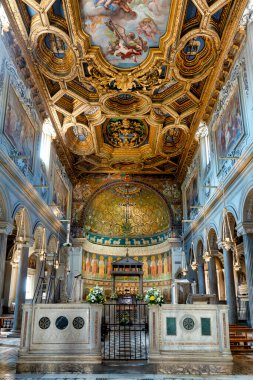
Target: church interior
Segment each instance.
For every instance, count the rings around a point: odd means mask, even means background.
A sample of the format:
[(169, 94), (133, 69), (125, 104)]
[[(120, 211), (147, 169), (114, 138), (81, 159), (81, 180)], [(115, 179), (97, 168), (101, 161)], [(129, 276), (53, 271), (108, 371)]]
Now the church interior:
[(0, 0), (0, 378), (7, 379), (140, 379), (253, 379), (253, 127), (253, 0)]

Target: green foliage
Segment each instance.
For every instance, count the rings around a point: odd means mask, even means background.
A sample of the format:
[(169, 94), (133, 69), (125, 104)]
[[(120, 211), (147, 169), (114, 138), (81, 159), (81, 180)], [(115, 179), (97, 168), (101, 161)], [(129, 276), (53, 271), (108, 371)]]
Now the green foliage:
[(160, 291), (154, 287), (152, 288), (151, 288), (147, 291), (145, 296), (144, 299), (145, 303), (146, 303), (149, 305), (159, 305), (161, 306), (164, 302), (164, 300), (162, 296), (161, 295)]
[(100, 304), (104, 304), (106, 300), (106, 298), (104, 293), (104, 289), (102, 287), (98, 287), (97, 285), (93, 288), (91, 288), (89, 293), (86, 298), (87, 302), (92, 303)]

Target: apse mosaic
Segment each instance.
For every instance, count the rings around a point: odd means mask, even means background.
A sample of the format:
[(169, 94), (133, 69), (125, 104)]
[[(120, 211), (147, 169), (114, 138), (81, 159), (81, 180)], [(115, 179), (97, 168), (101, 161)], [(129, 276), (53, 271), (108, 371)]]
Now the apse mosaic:
[(142, 144), (146, 139), (148, 132), (147, 127), (143, 121), (134, 119), (122, 119), (112, 118), (106, 127), (105, 132), (106, 141), (115, 147), (133, 148), (138, 146)]
[(154, 47), (158, 47), (161, 36), (165, 34), (169, 16), (170, 0), (147, 0), (143, 1), (137, 0), (79, 0), (83, 28), (86, 33), (90, 35), (92, 44), (101, 47), (104, 56), (111, 64), (120, 68), (129, 68), (134, 67), (141, 63), (147, 56), (150, 48)]
[(85, 234), (86, 239), (92, 243), (101, 245), (110, 246), (147, 246), (154, 245), (162, 243), (169, 238), (175, 237), (172, 229), (168, 229), (168, 231), (150, 236), (134, 237), (113, 237), (95, 234), (89, 232)]
[[(104, 245), (122, 246), (126, 245), (131, 246), (144, 246), (162, 243), (162, 242), (171, 237), (178, 237), (180, 234), (182, 214), (182, 203), (180, 186), (167, 180), (167, 178), (162, 176), (134, 176), (126, 173), (110, 174), (106, 175), (87, 175), (85, 180), (79, 181), (74, 187), (73, 191), (72, 214), (72, 232), (73, 236), (80, 237), (84, 236), (93, 243)], [(166, 229), (161, 232), (157, 231), (151, 235), (133, 236), (126, 236), (122, 234), (118, 236), (107, 235), (105, 232), (101, 233), (98, 232), (99, 229), (93, 227), (94, 231), (91, 231), (91, 226), (89, 222), (89, 216), (90, 210), (88, 206), (92, 199), (92, 195), (113, 183), (114, 183), (118, 190), (122, 189), (122, 184), (135, 183), (140, 186), (136, 188), (148, 187), (152, 190), (156, 190), (155, 194), (160, 193), (166, 200), (169, 204), (172, 212), (172, 219)], [(123, 207), (120, 211), (123, 219)], [(111, 207), (108, 208), (112, 213)], [(122, 200), (117, 203), (123, 203)], [(165, 206), (168, 209), (167, 203)]]
[(160, 232), (167, 231), (171, 224), (169, 210), (164, 199), (153, 190), (140, 184), (132, 183), (116, 184), (99, 192), (91, 201), (85, 211), (85, 216), (84, 227), (87, 233), (92, 233), (112, 237), (123, 236), (127, 237), (138, 236), (151, 236)]
[[(139, 256), (135, 256), (134, 259), (143, 263), (144, 280), (153, 280), (151, 279), (162, 280), (171, 279), (172, 269), (172, 257), (170, 252), (164, 252), (164, 253), (153, 255)], [(83, 260), (82, 267), (83, 277), (87, 278), (98, 279), (111, 279), (112, 263), (114, 261), (122, 259), (122, 257), (116, 257), (109, 255), (99, 255), (95, 253), (84, 252), (83, 256)], [(129, 282), (129, 277), (122, 276), (117, 279), (120, 280), (128, 280)]]

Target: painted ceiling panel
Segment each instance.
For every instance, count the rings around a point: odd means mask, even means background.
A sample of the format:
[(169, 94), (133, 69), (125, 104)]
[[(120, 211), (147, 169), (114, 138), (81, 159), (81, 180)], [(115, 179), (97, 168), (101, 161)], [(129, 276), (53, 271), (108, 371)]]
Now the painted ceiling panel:
[[(166, 175), (172, 180), (181, 182), (197, 147), (195, 136), (199, 121), (208, 119), (216, 100), (217, 89), (225, 79), (245, 38), (245, 31), (237, 26), (248, 0), (221, 1), (175, 0), (47, 0), (40, 1), (29, 0), (1, 0), (11, 16), (11, 23), (19, 32), (14, 43), (12, 32), (6, 32), (6, 42), (11, 47), (19, 66), (32, 65), (38, 91), (47, 103), (49, 113), (55, 125), (57, 136), (55, 143), (59, 156), (65, 164), (71, 178), (80, 179), (90, 173), (120, 173)], [(20, 47), (27, 47), (23, 59)]]
[(130, 1), (122, 0), (79, 0), (83, 30), (91, 37), (92, 45), (99, 46), (102, 50), (105, 59), (113, 65), (120, 68), (131, 68), (137, 66), (144, 61), (148, 54), (150, 48), (154, 47), (158, 47), (161, 36), (165, 34), (169, 16), (170, 4), (170, 0), (149, 0), (145, 1), (135, 0)]

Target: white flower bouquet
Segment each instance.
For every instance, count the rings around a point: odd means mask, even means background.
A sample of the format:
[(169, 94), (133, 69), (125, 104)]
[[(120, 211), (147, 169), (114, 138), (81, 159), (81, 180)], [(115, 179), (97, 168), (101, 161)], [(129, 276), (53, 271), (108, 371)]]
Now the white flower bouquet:
[(86, 298), (87, 302), (91, 303), (104, 304), (106, 300), (105, 293), (104, 295), (104, 290), (102, 287), (98, 287), (97, 285), (93, 288), (91, 288), (89, 293)]
[(159, 290), (154, 287), (152, 288), (150, 288), (146, 293), (144, 298), (144, 302), (148, 304), (149, 305), (159, 305), (161, 306), (164, 302), (164, 300)]

